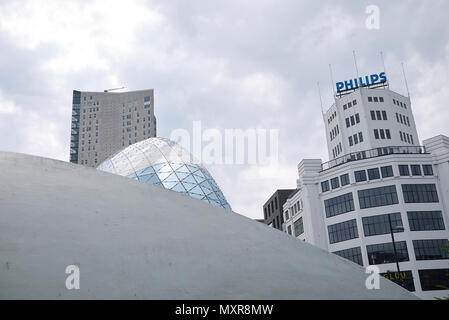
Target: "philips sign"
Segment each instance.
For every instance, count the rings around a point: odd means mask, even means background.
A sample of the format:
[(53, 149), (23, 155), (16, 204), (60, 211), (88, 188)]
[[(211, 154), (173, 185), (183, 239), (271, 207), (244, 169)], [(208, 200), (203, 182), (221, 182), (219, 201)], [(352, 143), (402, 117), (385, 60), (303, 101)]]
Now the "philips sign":
[(386, 82), (387, 80), (385, 73), (386, 72), (383, 72), (379, 74), (373, 74), (369, 76), (361, 77), (342, 82), (337, 82), (336, 84), (337, 92), (340, 93), (340, 92), (358, 88), (361, 87), (365, 87), (370, 86), (376, 84), (381, 84)]

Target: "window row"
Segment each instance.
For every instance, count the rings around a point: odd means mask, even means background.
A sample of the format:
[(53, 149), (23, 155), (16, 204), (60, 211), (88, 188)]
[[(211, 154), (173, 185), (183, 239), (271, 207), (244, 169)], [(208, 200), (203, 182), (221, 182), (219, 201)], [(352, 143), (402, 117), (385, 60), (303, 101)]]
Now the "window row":
[(348, 102), (348, 103), (343, 105), (343, 110), (346, 110), (352, 107), (352, 106), (356, 106), (357, 104), (357, 100), (353, 100), (352, 102)]
[(410, 127), (410, 123), (409, 118), (408, 116), (404, 116), (401, 114), (396, 113), (396, 116), (397, 122), (408, 126)]
[(401, 141), (412, 144), (414, 144), (413, 136), (408, 134), (409, 133), (405, 133), (401, 131), (399, 131), (399, 133)]
[(377, 111), (371, 110), (370, 112), (372, 121), (373, 120), (388, 120), (386, 111), (382, 110), (375, 110)]
[[(340, 185), (343, 186), (350, 184), (349, 174), (343, 174), (345, 175), (341, 175), (340, 177), (340, 181), (338, 181), (339, 178), (337, 177), (331, 179), (332, 190), (340, 187)], [(321, 183), (321, 190), (323, 193), (329, 191), (330, 189), (329, 180), (327, 180), (322, 182)]]
[(380, 139), (384, 140), (385, 139), (391, 139), (391, 134), (389, 129), (374, 129), (374, 136), (376, 140)]
[(363, 136), (362, 132), (357, 133), (359, 134), (354, 134), (354, 135), (349, 137), (348, 139), (349, 141), (349, 145), (352, 146), (358, 144), (359, 142), (362, 143), (363, 141)]
[(341, 154), (342, 150), (341, 143), (339, 143), (332, 149), (333, 153), (333, 158), (335, 158)]
[(356, 114), (351, 116), (345, 119), (346, 125), (347, 129), (348, 128), (357, 124), (360, 123), (360, 117), (358, 113)]
[(393, 99), (393, 104), (398, 105), (396, 106), (404, 107), (402, 108), (407, 109), (407, 105), (406, 104), (395, 99)]
[(422, 165), (422, 171), (420, 165), (398, 165), (400, 177), (401, 176), (410, 176), (410, 172), (412, 176), (423, 176), (421, 175), (428, 176), (433, 176), (433, 169), (432, 165)]
[(330, 199), (324, 200), (325, 213), (328, 218), (355, 210), (354, 204), (353, 195), (352, 193), (348, 193), (343, 195), (335, 197)]
[(336, 137), (337, 137), (339, 133), (339, 129), (338, 124), (330, 131), (330, 137), (331, 141)]
[(382, 97), (368, 97), (368, 102), (384, 102), (384, 98)]
[(334, 111), (331, 115), (328, 120), (328, 124), (330, 124), (333, 120), (334, 119), (335, 119), (337, 115), (336, 111)]
[[(355, 180), (356, 182), (360, 182), (367, 181), (367, 177), (370, 179), (368, 180), (373, 180), (380, 179), (380, 177), (385, 178), (392, 177), (393, 175), (393, 170), (392, 166), (385, 166), (380, 168), (380, 172), (379, 173), (379, 168), (373, 168), (366, 170), (362, 170), (356, 171), (354, 172)], [(368, 176), (367, 175), (366, 172), (368, 172)]]

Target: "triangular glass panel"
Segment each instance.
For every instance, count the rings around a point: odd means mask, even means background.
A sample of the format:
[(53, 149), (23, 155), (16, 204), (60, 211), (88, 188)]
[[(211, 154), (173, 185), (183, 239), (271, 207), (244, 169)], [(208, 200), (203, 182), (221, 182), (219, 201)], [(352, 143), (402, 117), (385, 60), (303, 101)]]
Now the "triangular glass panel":
[(190, 174), (188, 173), (176, 171), (176, 174), (180, 181), (181, 180), (182, 180)]
[(174, 171), (179, 170), (177, 169), (181, 167), (185, 164), (181, 163), (170, 163), (171, 166), (173, 170), (176, 170)]
[(166, 179), (166, 178), (172, 174), (172, 172), (158, 172), (157, 175), (158, 175), (160, 180), (162, 181)]
[(176, 169), (177, 173), (178, 172), (190, 173), (189, 169), (185, 166), (187, 165), (184, 165)]
[(156, 184), (160, 185), (161, 183), (157, 175), (156, 174), (152, 174), (154, 175), (150, 175), (152, 176), (146, 181), (147, 183)]
[(186, 190), (188, 191), (197, 186), (197, 184), (195, 183), (182, 182)]
[(168, 189), (172, 189), (177, 183), (178, 182), (165, 181), (161, 182), (163, 183), (164, 187)]
[(188, 168), (192, 173), (197, 171), (199, 168), (195, 166), (187, 164), (186, 166), (188, 167)]
[(207, 180), (205, 181), (204, 181), (200, 184), (202, 188), (203, 187), (206, 188), (212, 191), (212, 187)]
[(157, 164), (152, 166), (155, 171), (157, 171), (161, 168), (167, 164), (164, 163), (159, 163), (161, 164)]
[(194, 174), (194, 176), (197, 182), (200, 183), (204, 181), (206, 180), (201, 176), (197, 176), (199, 175)]
[(201, 199), (200, 200), (205, 196), (203, 195), (202, 195), (194, 193), (189, 192), (189, 194), (192, 198), (193, 197), (197, 199)]
[(200, 171), (195, 172), (195, 175), (197, 175), (205, 179), (206, 178), (203, 173), (202, 170), (198, 170)]
[(212, 192), (212, 193), (208, 195), (208, 197), (217, 201), (219, 201), (219, 200), (215, 193)]
[(170, 189), (178, 192), (186, 192), (186, 191), (182, 184), (180, 183), (179, 183), (175, 185)]
[(142, 174), (156, 173), (155, 172), (155, 171), (153, 167), (151, 166), (149, 167), (148, 167), (142, 170)]
[(193, 175), (189, 174), (191, 175), (189, 175), (181, 181), (186, 182), (197, 184), (197, 182), (193, 177)]
[(163, 178), (164, 183), (165, 181), (168, 182), (179, 182), (179, 180), (175, 173), (172, 173), (164, 179)]
[(169, 164), (167, 164), (165, 165), (158, 170), (156, 171), (161, 172), (172, 172), (173, 170)]
[(204, 192), (202, 190), (199, 186), (196, 186), (192, 189), (188, 191), (191, 192), (199, 194), (202, 194), (204, 197)]

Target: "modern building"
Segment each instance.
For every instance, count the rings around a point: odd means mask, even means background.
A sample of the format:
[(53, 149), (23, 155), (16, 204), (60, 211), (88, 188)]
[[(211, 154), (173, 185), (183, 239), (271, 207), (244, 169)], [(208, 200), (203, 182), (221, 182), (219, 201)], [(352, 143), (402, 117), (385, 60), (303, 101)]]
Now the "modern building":
[(392, 91), (385, 85), (380, 88), (359, 88), (337, 98), (324, 116), (330, 161), (325, 163), (318, 159), (303, 159), (298, 166), (297, 190), (287, 200), (283, 207), (285, 223), (282, 230), (293, 236), (348, 259), (362, 266), (377, 265), (382, 275), (396, 282), (422, 298), (431, 299), (449, 295), (449, 290), (442, 290), (441, 285), (449, 286), (449, 255), (442, 248), (449, 245), (449, 138), (442, 135), (426, 140), (420, 145), (409, 98)]
[(282, 224), (284, 223), (283, 212), (282, 208), (286, 200), (291, 193), (295, 191), (295, 189), (278, 189), (274, 193), (269, 199), (263, 206), (264, 218), (264, 223), (272, 227), (277, 229), (282, 230)]
[(154, 93), (152, 89), (138, 91), (122, 92), (91, 92), (73, 91), (72, 117), (70, 145), (70, 162), (88, 166), (95, 167), (111, 155), (123, 148), (139, 141), (156, 136), (156, 119), (154, 113)]
[(228, 210), (232, 209), (217, 184), (205, 167), (198, 163), (189, 152), (171, 140), (163, 138), (148, 138), (148, 139), (135, 143), (111, 156), (99, 165), (97, 169), (103, 171), (112, 173), (127, 177), (143, 182), (163, 187), (189, 196)]

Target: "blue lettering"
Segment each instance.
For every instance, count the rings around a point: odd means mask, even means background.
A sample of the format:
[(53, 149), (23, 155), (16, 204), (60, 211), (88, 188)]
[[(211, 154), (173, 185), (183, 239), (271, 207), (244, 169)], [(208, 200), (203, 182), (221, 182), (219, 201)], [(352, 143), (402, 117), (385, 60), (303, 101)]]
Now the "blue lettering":
[(380, 80), (380, 82), (384, 83), (384, 82), (388, 81), (387, 80), (385, 73), (386, 72), (383, 72), (379, 74)]
[(343, 89), (344, 85), (344, 84), (343, 82), (339, 82), (336, 84), (337, 90), (337, 92), (339, 92)]
[(373, 84), (377, 82), (379, 78), (380, 77), (376, 74), (373, 74), (370, 76), (371, 80), (371, 84)]
[[(346, 90), (353, 89), (354, 89), (353, 81), (351, 80), (347, 81), (345, 81), (344, 84), (345, 84), (345, 88)], [(349, 87), (350, 85), (350, 89)]]

